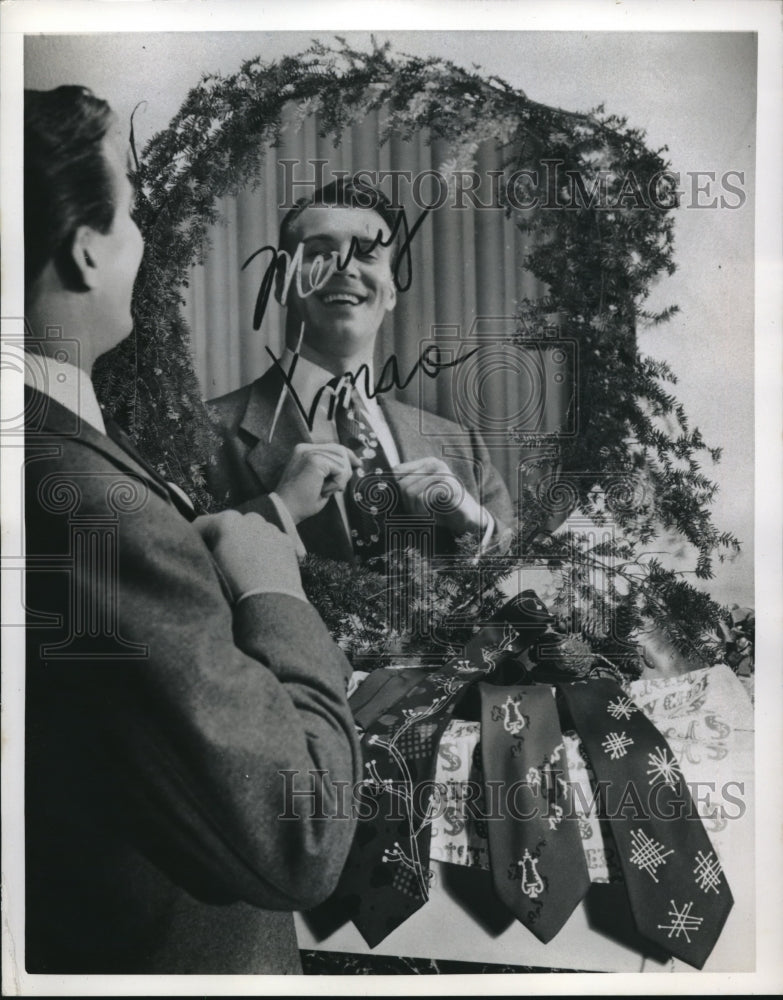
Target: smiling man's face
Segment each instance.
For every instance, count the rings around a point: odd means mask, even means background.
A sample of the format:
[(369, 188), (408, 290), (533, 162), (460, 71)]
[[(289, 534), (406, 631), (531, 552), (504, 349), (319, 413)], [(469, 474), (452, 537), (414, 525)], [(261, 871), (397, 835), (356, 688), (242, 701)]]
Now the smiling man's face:
[[(295, 279), (289, 289), (287, 305), (305, 325), (302, 355), (338, 374), (371, 360), (376, 336), (386, 313), (395, 307), (396, 297), (391, 264), (392, 248), (378, 244), (379, 233), (384, 242), (389, 240), (390, 230), (380, 215), (371, 209), (343, 206), (307, 207), (295, 221), (291, 230), (291, 250), (303, 243), (302, 288), (308, 290), (314, 282), (321, 287), (306, 297), (298, 295)], [(335, 269), (326, 283), (319, 280), (317, 257), (323, 258), (320, 275), (324, 275), (335, 253), (343, 263), (347, 259), (353, 238), (360, 244), (343, 270)]]

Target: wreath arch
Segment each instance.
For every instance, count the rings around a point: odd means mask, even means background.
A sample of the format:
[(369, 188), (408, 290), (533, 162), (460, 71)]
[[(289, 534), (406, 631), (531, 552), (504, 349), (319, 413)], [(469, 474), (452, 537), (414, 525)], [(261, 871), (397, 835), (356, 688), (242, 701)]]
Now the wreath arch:
[[(720, 450), (708, 448), (665, 383), (677, 381), (667, 364), (640, 355), (636, 343), (636, 326), (663, 322), (676, 313), (676, 306), (654, 314), (644, 308), (654, 278), (674, 271), (672, 210), (677, 206), (676, 183), (661, 150), (649, 150), (642, 132), (600, 109), (584, 115), (542, 105), (496, 77), (460, 67), (444, 59), (393, 55), (388, 44), (360, 53), (339, 40), (334, 48), (316, 43), (300, 54), (267, 65), (255, 57), (231, 75), (207, 75), (192, 89), (167, 128), (155, 135), (136, 158), (137, 218), (147, 245), (134, 296), (135, 336), (106, 357), (95, 374), (103, 404), (124, 424), (165, 475), (181, 485), (207, 510), (215, 504), (205, 488), (202, 470), (212, 444), (210, 426), (191, 359), (181, 297), (193, 264), (203, 260), (209, 228), (218, 218), (217, 199), (260, 181), (264, 152), (279, 143), (285, 127), (317, 112), (321, 133), (338, 143), (345, 128), (377, 110), (385, 115), (381, 142), (395, 134), (404, 139), (423, 129), (450, 144), (452, 169), (471, 169), (480, 143), (493, 142), (503, 149), (513, 184), (503, 189), (508, 220), (535, 237), (520, 264), (548, 287), (546, 297), (520, 302), (518, 339), (537, 336), (556, 316), (560, 333), (579, 343), (578, 387), (580, 434), (558, 446), (568, 510), (601, 519), (597, 495), (611, 496), (619, 479), (642, 477), (649, 487), (641, 501), (614, 504), (611, 513), (623, 532), (624, 557), (631, 562), (659, 530), (677, 532), (696, 548), (696, 576), (710, 578), (714, 556), (739, 547), (736, 538), (715, 528), (708, 508), (717, 487), (699, 469), (700, 452), (718, 460)], [(652, 587), (646, 613), (670, 615), (672, 592), (701, 627), (717, 621), (717, 606), (652, 560), (642, 576)], [(524, 517), (541, 517), (541, 497), (522, 497)], [(554, 169), (538, 171), (543, 157)]]

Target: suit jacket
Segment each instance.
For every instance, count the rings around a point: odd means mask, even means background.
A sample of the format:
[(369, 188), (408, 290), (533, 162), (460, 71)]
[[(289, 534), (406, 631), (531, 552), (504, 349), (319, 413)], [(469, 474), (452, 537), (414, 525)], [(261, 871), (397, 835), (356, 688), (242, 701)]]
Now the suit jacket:
[[(220, 501), (243, 511), (254, 510), (273, 520), (278, 519), (267, 495), (274, 491), (295, 445), (310, 440), (306, 426), (290, 396), (285, 399), (271, 442), (267, 440), (284, 383), (279, 370), (274, 366), (253, 383), (209, 402), (219, 422), (220, 444), (207, 471), (207, 481), (211, 491)], [(382, 395), (378, 399), (403, 462), (430, 456), (443, 458), (470, 494), (491, 512), (496, 522), (495, 536), (499, 540), (508, 536), (514, 513), (507, 487), (493, 464), (478, 432), (465, 430), (453, 422)], [(332, 496), (320, 512), (298, 524), (299, 532), (308, 551), (324, 557), (345, 561), (354, 561), (353, 548), (336, 502)], [(435, 531), (435, 551), (444, 554), (455, 550), (454, 539), (444, 528)], [(426, 434), (422, 433), (422, 415), (426, 420)]]
[(231, 610), (216, 565), (197, 531), (173, 506), (164, 484), (114, 443), (47, 397), (31, 390), (27, 399), (26, 511), (28, 639), (26, 695), (26, 970), (39, 973), (260, 973), (301, 971), (291, 911), (320, 903), (334, 888), (353, 836), (352, 820), (322, 818), (307, 795), (321, 780), (310, 772), (325, 772), (323, 813), (333, 808), (331, 780), (357, 781), (360, 759), (345, 691), (350, 668), (312, 607), (295, 597), (271, 593), (248, 597)]

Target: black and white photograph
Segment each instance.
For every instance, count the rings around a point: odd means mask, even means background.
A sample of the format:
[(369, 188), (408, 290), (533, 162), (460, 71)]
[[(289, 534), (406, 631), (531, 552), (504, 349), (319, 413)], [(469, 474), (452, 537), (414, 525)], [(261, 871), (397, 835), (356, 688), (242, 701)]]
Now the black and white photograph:
[(3, 654), (3, 993), (20, 996), (275, 993), (774, 993), (780, 988), (781, 548), (781, 4), (764, 2), (327, 4), (46, 2), (3, 6), (2, 612)]

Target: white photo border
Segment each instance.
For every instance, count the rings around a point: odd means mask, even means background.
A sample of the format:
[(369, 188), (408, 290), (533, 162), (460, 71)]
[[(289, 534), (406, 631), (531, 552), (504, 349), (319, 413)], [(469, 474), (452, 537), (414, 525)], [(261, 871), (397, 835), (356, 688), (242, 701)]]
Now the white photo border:
[[(329, 4), (293, 0), (281, 5), (215, 0), (30, 0), (2, 5), (2, 215), (5, 252), (2, 272), (3, 338), (19, 336), (23, 311), (22, 254), (8, 252), (8, 247), (22, 247), (21, 164), (23, 41), (24, 33), (275, 31), (307, 30), (319, 32), (421, 30), (482, 30), (501, 24), (508, 31), (750, 31), (758, 33), (758, 116), (757, 121), (755, 390), (757, 663), (770, 664), (756, 673), (757, 781), (756, 826), (757, 970), (754, 974), (688, 974), (540, 975), (471, 977), (256, 977), (234, 976), (89, 977), (28, 975), (19, 965), (24, 935), (23, 882), (23, 616), (12, 558), (21, 551), (20, 448), (2, 441), (3, 570), (2, 609), (3, 639), (2, 776), (3, 992), (7, 995), (238, 995), (383, 994), (411, 989), (434, 994), (539, 992), (545, 994), (775, 993), (783, 984), (783, 965), (779, 956), (783, 867), (779, 831), (783, 827), (782, 790), (778, 781), (764, 789), (762, 778), (783, 773), (781, 655), (782, 577), (781, 373), (783, 366), (781, 243), (781, 68), (783, 64), (782, 5), (774, 0), (643, 2), (526, 2), (451, 0), (379, 3), (333, 0)], [(21, 411), (21, 384), (17, 372), (2, 370), (2, 417)]]

